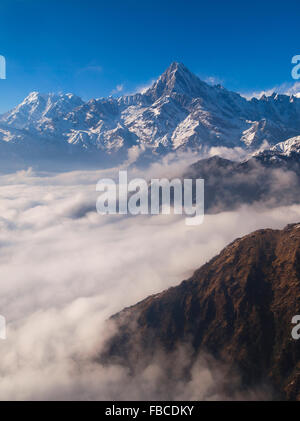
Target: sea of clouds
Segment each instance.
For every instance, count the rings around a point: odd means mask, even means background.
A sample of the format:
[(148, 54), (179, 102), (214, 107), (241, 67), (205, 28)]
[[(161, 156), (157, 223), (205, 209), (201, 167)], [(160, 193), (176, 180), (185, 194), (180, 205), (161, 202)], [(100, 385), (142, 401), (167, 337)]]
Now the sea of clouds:
[[(179, 382), (170, 390), (159, 362), (155, 362), (136, 378), (132, 378), (125, 368), (112, 365), (103, 367), (96, 360), (104, 342), (113, 332), (113, 326), (106, 321), (111, 315), (149, 295), (179, 283), (236, 238), (260, 228), (283, 228), (286, 224), (300, 221), (300, 205), (270, 209), (258, 205), (254, 207), (242, 206), (237, 211), (205, 216), (204, 225), (187, 227), (182, 216), (143, 216), (131, 217), (97, 215), (95, 206), (97, 197), (96, 184), (99, 178), (110, 176), (110, 171), (76, 171), (65, 173), (36, 173), (30, 170), (0, 175), (0, 313), (7, 319), (7, 340), (0, 340), (0, 399), (5, 400), (73, 399), (84, 400), (164, 398), (163, 394), (169, 391), (166, 397), (176, 399), (216, 399), (222, 397), (215, 386), (219, 384), (223, 369), (217, 366), (211, 371), (204, 359), (197, 362), (193, 377), (187, 385)], [(178, 367), (187, 358), (178, 353), (174, 358)], [(154, 174), (158, 175), (161, 169), (157, 167)], [(249, 398), (258, 397), (255, 391)]]

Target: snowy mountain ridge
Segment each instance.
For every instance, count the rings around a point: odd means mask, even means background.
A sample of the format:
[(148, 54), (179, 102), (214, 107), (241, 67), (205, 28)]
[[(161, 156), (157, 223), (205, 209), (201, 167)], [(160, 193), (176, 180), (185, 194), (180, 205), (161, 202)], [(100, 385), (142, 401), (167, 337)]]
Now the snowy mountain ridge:
[(227, 90), (220, 85), (212, 86), (202, 81), (182, 64), (174, 62), (169, 67), (148, 90), (142, 93), (116, 98), (111, 97), (95, 99), (85, 102), (74, 94), (41, 94), (34, 91), (20, 104), (12, 110), (0, 116), (0, 147), (5, 143), (14, 145), (14, 151), (18, 150), (18, 146), (32, 148), (36, 145), (41, 151), (51, 145), (52, 150), (57, 150), (94, 152), (99, 151), (110, 154), (119, 153), (126, 155), (131, 147), (158, 155), (178, 150), (204, 150), (214, 146), (239, 147), (255, 151), (265, 144), (273, 146), (300, 135), (300, 97), (274, 94), (268, 97), (247, 99), (236, 93)]

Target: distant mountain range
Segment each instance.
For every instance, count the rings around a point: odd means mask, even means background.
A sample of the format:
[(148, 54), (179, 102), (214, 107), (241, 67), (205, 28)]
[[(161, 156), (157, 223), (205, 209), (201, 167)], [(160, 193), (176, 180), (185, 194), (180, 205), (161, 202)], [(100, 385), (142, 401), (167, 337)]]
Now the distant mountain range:
[(282, 161), (287, 159), (285, 158), (299, 158), (298, 154), (300, 153), (300, 136), (295, 137), (279, 143), (268, 149), (259, 152), (254, 154), (254, 156), (258, 156), (260, 158), (265, 158), (270, 161)]
[[(205, 214), (212, 214), (237, 209), (242, 205), (263, 205), (271, 208), (281, 206), (286, 206), (300, 203), (300, 136), (281, 143), (269, 149), (256, 153), (249, 159), (240, 162), (225, 159), (217, 155), (200, 160), (191, 165), (175, 177), (181, 179), (205, 179), (204, 197)], [(171, 203), (174, 204), (174, 193), (171, 189)], [(193, 203), (197, 202), (194, 189), (193, 194)], [(149, 202), (151, 198), (151, 182), (149, 188)], [(160, 205), (162, 199), (160, 196)]]
[[(189, 371), (198, 357), (203, 353), (207, 353), (218, 361), (226, 364), (227, 370), (224, 376), (228, 378), (227, 388), (228, 398), (234, 392), (232, 380), (237, 368), (240, 378), (240, 389), (245, 390), (265, 385), (271, 391), (274, 399), (300, 400), (300, 344), (291, 337), (293, 316), (300, 313), (300, 224), (292, 224), (281, 231), (268, 229), (258, 231), (235, 240), (209, 262), (196, 271), (190, 279), (184, 281), (178, 286), (152, 296), (114, 316), (112, 320), (116, 323), (117, 330), (113, 338), (109, 340), (101, 358), (105, 363), (112, 362), (127, 366), (133, 375), (147, 365), (151, 366), (151, 361), (157, 353), (163, 352), (169, 355), (181, 345), (187, 345), (191, 348), (190, 361), (185, 361), (186, 370), (184, 374), (186, 378), (197, 373)], [(176, 383), (176, 365), (163, 364), (159, 369), (168, 370), (167, 376)]]
[(87, 102), (72, 94), (41, 94), (34, 91), (18, 106), (0, 117), (0, 152), (2, 156), (26, 156), (40, 158), (57, 158), (65, 155), (98, 156), (126, 158), (129, 151), (132, 147), (136, 155), (149, 154), (155, 157), (174, 151), (191, 149), (203, 151), (214, 146), (241, 147), (255, 152), (264, 145), (275, 146), (276, 150), (280, 150), (282, 142), (300, 135), (300, 97), (274, 94), (248, 100), (238, 94), (227, 90), (219, 85), (211, 86), (202, 81), (187, 69), (183, 64), (174, 62), (170, 66), (146, 92), (117, 98), (110, 97), (91, 100)]
[(296, 138), (292, 141), (285, 142), (262, 152), (256, 154), (251, 158), (241, 162), (237, 162), (229, 160), (216, 156), (198, 161), (185, 170), (181, 178), (189, 178), (194, 179), (201, 178), (205, 180), (205, 213), (216, 213), (236, 209), (243, 204), (251, 205), (257, 203), (261, 203), (270, 207), (285, 206), (297, 203), (300, 203), (300, 156), (299, 154), (300, 138)]

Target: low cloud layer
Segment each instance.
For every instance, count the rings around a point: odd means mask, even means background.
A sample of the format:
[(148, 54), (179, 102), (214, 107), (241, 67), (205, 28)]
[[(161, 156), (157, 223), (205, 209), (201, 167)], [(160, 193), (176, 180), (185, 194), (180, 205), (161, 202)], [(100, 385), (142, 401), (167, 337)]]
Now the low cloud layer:
[[(149, 399), (155, 396), (158, 384), (163, 384), (159, 364), (155, 363), (133, 380), (124, 369), (117, 366), (102, 367), (95, 360), (106, 338), (113, 333), (113, 327), (104, 322), (110, 315), (152, 294), (179, 283), (234, 239), (259, 228), (282, 228), (288, 223), (300, 221), (300, 205), (265, 210), (261, 207), (241, 207), (238, 211), (206, 216), (204, 224), (196, 227), (187, 227), (182, 217), (170, 216), (137, 217), (101, 216), (94, 211), (97, 195), (95, 189), (96, 181), (110, 172), (77, 172), (55, 175), (35, 174), (31, 170), (0, 176), (0, 265), (1, 269), (0, 296), (0, 313), (7, 318), (7, 340), (0, 342), (0, 399)], [(216, 387), (222, 368), (210, 370), (204, 359), (198, 363), (195, 377), (186, 385), (178, 383), (171, 398), (184, 399), (218, 398), (220, 392)]]

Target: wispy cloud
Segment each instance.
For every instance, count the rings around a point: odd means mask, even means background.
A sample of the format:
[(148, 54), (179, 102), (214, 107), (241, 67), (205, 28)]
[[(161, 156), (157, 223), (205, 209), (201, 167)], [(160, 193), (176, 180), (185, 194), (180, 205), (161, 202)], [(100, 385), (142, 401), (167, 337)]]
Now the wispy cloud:
[(102, 66), (98, 65), (88, 65), (79, 69), (77, 73), (79, 74), (88, 72), (95, 73), (101, 73), (103, 70)]
[(222, 79), (217, 76), (209, 76), (204, 79), (205, 82), (211, 85), (216, 85), (220, 84), (222, 85), (224, 84), (224, 80)]
[(117, 94), (123, 92), (124, 88), (124, 84), (118, 84), (111, 92), (111, 94)]
[(148, 83), (142, 84), (137, 86), (133, 93), (144, 93), (150, 88), (151, 88), (154, 83), (155, 83), (156, 79), (154, 78), (147, 82)]

